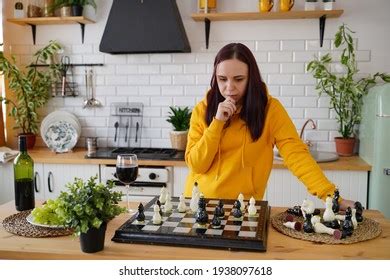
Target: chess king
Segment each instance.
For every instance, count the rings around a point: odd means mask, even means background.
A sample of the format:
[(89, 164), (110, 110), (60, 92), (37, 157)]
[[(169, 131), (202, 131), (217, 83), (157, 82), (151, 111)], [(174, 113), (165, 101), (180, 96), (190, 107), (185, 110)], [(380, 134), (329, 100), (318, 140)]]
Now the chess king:
[[(308, 148), (299, 137), (295, 126), (280, 102), (272, 96), (262, 78), (254, 56), (245, 45), (238, 43), (232, 43), (223, 47), (216, 56), (214, 62), (214, 68), (209, 88), (204, 99), (195, 106), (192, 113), (185, 156), (185, 160), (190, 171), (186, 181), (185, 196), (190, 197), (193, 185), (197, 181), (201, 192), (208, 198), (236, 199), (241, 192), (247, 198), (254, 197), (257, 201), (263, 198), (268, 179), (273, 165), (273, 149), (276, 145), (287, 166), (303, 183), (309, 192), (323, 200), (329, 195), (333, 195), (336, 188), (334, 184), (328, 180), (318, 165), (309, 153)], [(348, 206), (353, 207), (353, 201), (340, 198), (340, 208), (344, 211)]]

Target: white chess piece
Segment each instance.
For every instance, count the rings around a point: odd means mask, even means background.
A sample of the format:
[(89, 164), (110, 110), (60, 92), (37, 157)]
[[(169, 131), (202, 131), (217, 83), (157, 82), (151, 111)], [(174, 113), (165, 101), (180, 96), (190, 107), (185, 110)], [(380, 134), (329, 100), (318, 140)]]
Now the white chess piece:
[(304, 198), (302, 205), (301, 204), (301, 209), (303, 213), (304, 218), (306, 214), (311, 214), (313, 213), (315, 208), (314, 207), (314, 203), (312, 201), (305, 199)]
[(177, 208), (178, 210), (178, 212), (182, 213), (186, 212), (186, 207), (187, 209), (185, 202), (184, 196), (185, 195), (181, 194), (179, 199), (179, 203)]
[(161, 204), (164, 204), (166, 201), (167, 190), (166, 187), (162, 187), (160, 191), (160, 193), (159, 200)]
[(326, 222), (331, 222), (335, 220), (335, 215), (332, 209), (332, 204), (333, 206), (332, 199), (329, 195), (326, 199), (325, 205), (326, 207), (323, 216), (323, 220)]
[(192, 190), (192, 197), (199, 196), (200, 191), (199, 190), (197, 183), (195, 183)]
[(241, 205), (240, 209), (243, 213), (245, 209), (244, 199), (244, 195), (241, 193), (239, 194), (237, 199), (239, 200)]
[(352, 209), (352, 216), (351, 220), (353, 224), (354, 229), (356, 229), (358, 225), (358, 223), (356, 217), (356, 209)]
[(198, 203), (200, 195), (200, 193), (195, 193), (193, 197), (191, 199), (190, 204), (190, 208), (193, 213), (196, 213), (198, 209)]
[(311, 221), (312, 225), (315, 225), (316, 223), (320, 223), (320, 218), (321, 220), (320, 216), (316, 215), (314, 216), (312, 216)]
[(335, 215), (335, 218), (340, 221), (344, 221), (345, 219), (345, 215)]
[(166, 196), (164, 207), (164, 212), (169, 213), (167, 212), (171, 212), (173, 207), (171, 201), (171, 197), (169, 191), (167, 191)]
[(299, 222), (288, 222), (290, 221), (283, 223), (283, 225), (289, 228), (299, 231), (302, 229), (302, 224)]
[(333, 229), (325, 226), (325, 225), (321, 223), (317, 223), (313, 225), (314, 227), (314, 231), (317, 233), (325, 233), (331, 235), (336, 239), (340, 239), (342, 234), (340, 230)]
[(160, 207), (156, 204), (155, 203), (153, 210), (154, 208), (154, 214), (152, 218), (152, 223), (156, 225), (157, 225), (161, 224), (162, 218), (159, 212), (160, 211)]
[(248, 214), (250, 216), (255, 216), (257, 211), (256, 207), (255, 206), (255, 199), (252, 197), (254, 196), (252, 196), (249, 201)]

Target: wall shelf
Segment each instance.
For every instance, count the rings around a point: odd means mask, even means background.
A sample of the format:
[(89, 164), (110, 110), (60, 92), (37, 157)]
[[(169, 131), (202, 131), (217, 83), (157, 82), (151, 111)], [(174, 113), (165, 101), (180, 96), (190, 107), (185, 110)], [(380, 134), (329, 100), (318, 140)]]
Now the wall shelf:
[(269, 12), (265, 13), (255, 12), (229, 13), (200, 13), (192, 14), (191, 16), (194, 21), (201, 21), (205, 22), (206, 48), (208, 48), (209, 42), (209, 36), (211, 21), (232, 21), (255, 20), (271, 20), (306, 19), (319, 19), (320, 33), (320, 42), (321, 48), (323, 43), (323, 37), (325, 28), (325, 24), (326, 18), (338, 18), (343, 14), (344, 10), (318, 10), (314, 11), (300, 11), (278, 12)]
[(79, 24), (81, 28), (82, 43), (84, 43), (84, 38), (85, 24), (95, 23), (94, 21), (86, 17), (82, 16), (75, 17), (45, 17), (29, 18), (7, 19), (8, 22), (23, 26), (27, 25), (31, 26), (32, 30), (33, 42), (35, 46), (36, 39), (36, 25), (50, 25), (73, 24)]

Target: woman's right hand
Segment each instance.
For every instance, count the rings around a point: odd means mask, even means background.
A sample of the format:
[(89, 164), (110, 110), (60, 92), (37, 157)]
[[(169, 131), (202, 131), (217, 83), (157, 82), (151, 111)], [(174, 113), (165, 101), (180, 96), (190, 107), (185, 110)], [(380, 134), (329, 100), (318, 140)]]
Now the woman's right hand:
[(226, 122), (229, 118), (233, 115), (237, 108), (236, 107), (235, 100), (229, 97), (227, 97), (224, 101), (219, 103), (217, 111), (215, 118), (218, 120)]

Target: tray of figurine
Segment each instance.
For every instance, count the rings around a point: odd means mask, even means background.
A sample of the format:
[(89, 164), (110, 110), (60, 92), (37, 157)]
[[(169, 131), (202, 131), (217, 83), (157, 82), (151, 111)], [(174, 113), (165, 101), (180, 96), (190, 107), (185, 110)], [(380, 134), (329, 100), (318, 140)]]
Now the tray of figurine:
[(112, 241), (124, 243), (136, 243), (195, 247), (218, 248), (222, 249), (235, 250), (266, 251), (267, 237), (267, 227), (269, 219), (270, 208), (267, 201), (256, 201), (252, 198), (248, 201), (243, 199), (242, 195), (236, 200), (221, 200), (204, 198), (202, 194), (196, 195), (191, 198), (178, 197), (172, 197), (168, 194), (154, 198), (145, 205), (139, 204), (137, 213), (116, 230)]
[(282, 213), (276, 215), (271, 218), (271, 222), (274, 228), (284, 234), (294, 238), (328, 244), (350, 244), (375, 238), (381, 234), (381, 228), (379, 223), (369, 218), (363, 216), (363, 207), (360, 202), (355, 202), (353, 209), (349, 207), (345, 211), (341, 211), (338, 202), (338, 190), (335, 194), (336, 199), (327, 196), (324, 209), (315, 209), (312, 201), (305, 199), (301, 206), (295, 206)]

